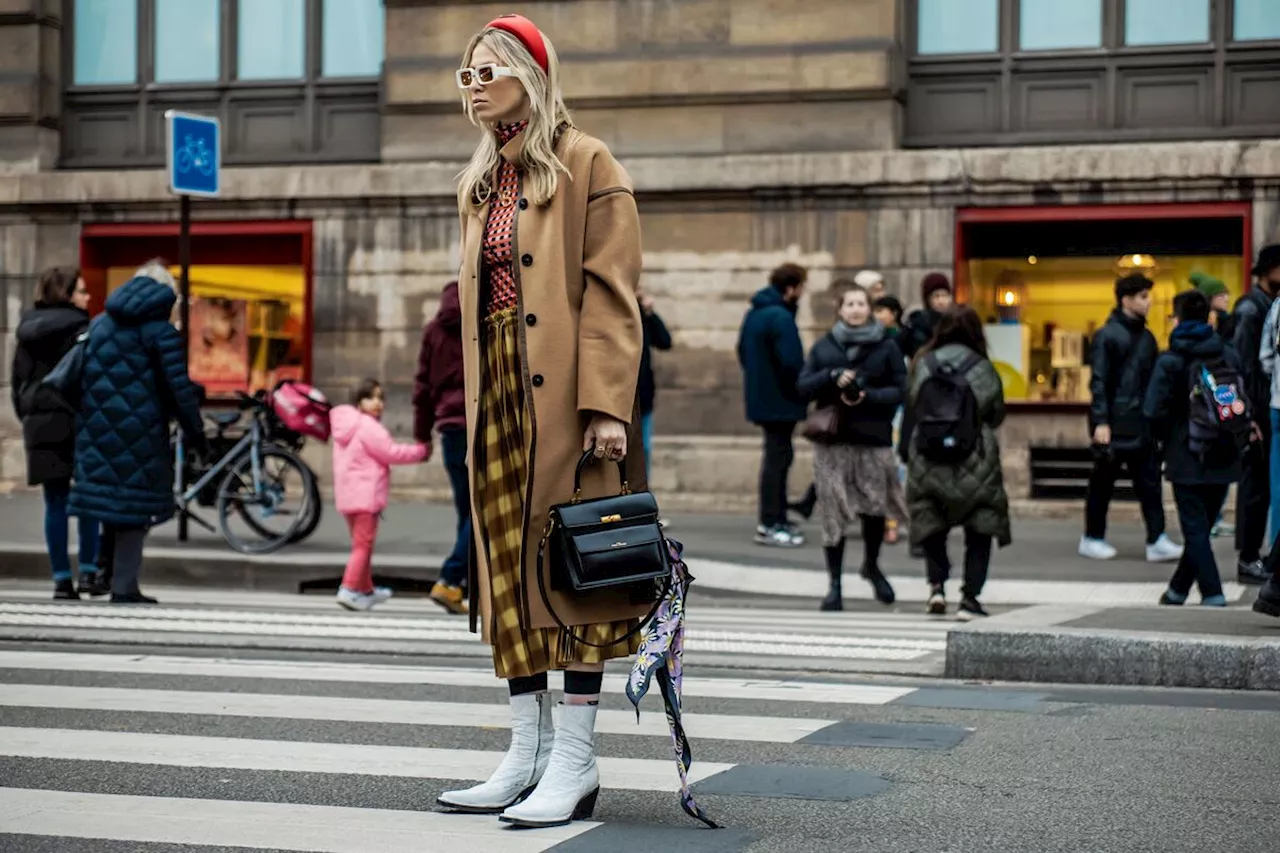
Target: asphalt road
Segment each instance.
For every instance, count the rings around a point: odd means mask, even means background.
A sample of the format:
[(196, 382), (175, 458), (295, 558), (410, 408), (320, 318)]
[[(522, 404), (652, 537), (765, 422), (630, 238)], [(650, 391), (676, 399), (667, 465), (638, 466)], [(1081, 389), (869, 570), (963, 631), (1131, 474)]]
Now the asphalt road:
[(680, 811), (656, 694), (645, 701), (659, 727), (630, 735), (631, 706), (616, 692), (603, 698), (598, 753), (638, 763), (606, 766), (595, 826), (577, 825), (570, 831), (495, 832), (493, 820), (434, 815), (433, 801), (474, 758), (460, 749), (495, 754), (505, 749), (504, 689), (475, 658), (409, 663), (387, 656), (9, 643), (0, 648), (0, 851), (19, 853), (150, 853), (154, 851), (275, 850), (377, 851), (646, 850), (848, 853), (1116, 851), (1269, 853), (1280, 847), (1280, 695), (1109, 688), (1004, 687), (891, 677), (822, 675), (711, 669), (691, 658), (686, 673), (686, 705), (696, 773), (711, 773), (694, 791), (723, 831), (702, 830)]

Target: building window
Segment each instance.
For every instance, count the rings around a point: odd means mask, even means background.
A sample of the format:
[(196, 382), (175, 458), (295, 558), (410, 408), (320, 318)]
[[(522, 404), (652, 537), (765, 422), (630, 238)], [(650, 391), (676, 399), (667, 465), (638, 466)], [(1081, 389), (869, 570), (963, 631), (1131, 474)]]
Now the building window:
[(228, 165), (318, 162), (371, 162), (381, 156), (379, 94), (384, 36), (382, 0), (77, 0), (69, 5), (63, 55), (68, 57), (65, 79), (72, 81), (63, 94), (62, 166), (69, 168), (154, 167), (164, 163), (163, 113), (174, 108), (220, 117), (225, 128), (223, 158)]
[(137, 79), (138, 18), (136, 0), (76, 0), (74, 7), (75, 24), (74, 65), (73, 79), (76, 85), (122, 85), (135, 83)]
[(917, 52), (921, 54), (960, 54), (991, 53), (997, 51), (999, 46), (999, 0), (919, 0), (917, 40)]
[(155, 0), (155, 63), (154, 80), (159, 83), (180, 83), (214, 81), (219, 79), (219, 0)]
[(241, 2), (238, 11), (237, 78), (243, 80), (270, 80), (299, 79), (305, 77), (305, 13), (303, 0), (256, 0), (251, 4)]
[(1236, 41), (1257, 40), (1280, 40), (1280, 4), (1273, 0), (1235, 0), (1234, 7), (1235, 14), (1233, 34)]
[(1021, 0), (1019, 10), (1019, 45), (1021, 49), (1030, 51), (1081, 48), (1100, 48), (1102, 44), (1102, 0)]
[(1271, 40), (1280, 38), (1280, 0), (904, 0), (908, 44), (903, 143), (906, 147), (1043, 145), (1280, 137), (1280, 48)]
[(322, 74), (326, 77), (362, 77), (379, 75), (383, 61), (385, 34), (382, 0), (325, 0), (322, 27)]
[(1210, 15), (1209, 0), (1128, 0), (1125, 4), (1125, 45), (1141, 46), (1208, 43), (1210, 39)]

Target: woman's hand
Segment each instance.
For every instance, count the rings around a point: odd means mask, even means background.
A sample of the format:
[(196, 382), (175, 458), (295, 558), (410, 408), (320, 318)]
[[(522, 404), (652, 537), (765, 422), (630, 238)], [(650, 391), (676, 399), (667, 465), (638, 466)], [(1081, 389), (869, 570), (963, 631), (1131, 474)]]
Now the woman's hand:
[(866, 395), (865, 390), (864, 392), (860, 392), (856, 399), (852, 399), (846, 394), (841, 394), (841, 399), (847, 406), (856, 406), (864, 402)]
[(592, 418), (584, 434), (583, 452), (591, 450), (594, 444), (595, 458), (616, 461), (625, 458), (627, 451), (627, 441), (626, 424), (608, 415), (597, 413)]
[(838, 388), (843, 389), (847, 387), (853, 382), (856, 377), (856, 372), (851, 369), (845, 369), (837, 378), (836, 383)]

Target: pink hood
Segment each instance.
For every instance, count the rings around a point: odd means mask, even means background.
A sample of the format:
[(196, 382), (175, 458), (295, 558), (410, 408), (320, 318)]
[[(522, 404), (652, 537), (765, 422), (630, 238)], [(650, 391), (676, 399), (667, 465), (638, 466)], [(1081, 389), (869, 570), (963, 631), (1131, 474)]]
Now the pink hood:
[(336, 406), (330, 413), (333, 444), (333, 465), (335, 500), (338, 511), (343, 514), (364, 513), (378, 513), (385, 509), (388, 501), (391, 465), (417, 464), (427, 457), (428, 447), (415, 443), (396, 443), (386, 428), (376, 419), (349, 405)]

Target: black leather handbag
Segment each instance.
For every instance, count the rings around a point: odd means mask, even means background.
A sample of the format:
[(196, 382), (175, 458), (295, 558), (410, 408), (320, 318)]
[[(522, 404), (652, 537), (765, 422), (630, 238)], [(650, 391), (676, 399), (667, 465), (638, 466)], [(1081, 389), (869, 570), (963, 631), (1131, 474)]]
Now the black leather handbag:
[[(622, 484), (621, 495), (583, 501), (580, 497), (582, 473), (595, 458), (592, 450), (581, 456), (575, 471), (573, 500), (550, 507), (547, 526), (539, 546), (538, 581), (543, 602), (556, 624), (578, 642), (597, 648), (608, 648), (637, 634), (657, 611), (671, 583), (672, 574), (668, 546), (660, 524), (657, 501), (649, 491), (633, 493), (628, 489), (624, 463), (618, 463)], [(624, 593), (635, 604), (653, 602), (651, 613), (632, 630), (603, 644), (588, 642), (563, 623), (552, 606), (545, 586), (548, 573), (553, 591), (579, 596), (608, 589)], [(550, 560), (550, 572), (544, 571), (544, 560)]]

